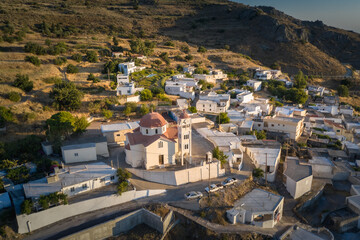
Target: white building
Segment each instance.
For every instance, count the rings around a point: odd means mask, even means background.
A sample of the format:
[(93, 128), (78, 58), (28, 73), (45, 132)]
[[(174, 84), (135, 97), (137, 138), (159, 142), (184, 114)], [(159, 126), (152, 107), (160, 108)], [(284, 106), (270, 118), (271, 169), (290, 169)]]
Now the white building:
[(67, 167), (59, 170), (51, 176), (30, 182), (22, 185), (23, 187), (26, 198), (37, 199), (43, 195), (48, 195), (52, 193), (59, 192), (66, 194), (70, 197), (80, 193), (86, 192), (98, 188), (108, 185), (112, 183), (116, 183), (118, 179), (116, 175), (117, 170), (109, 166), (102, 162), (97, 162), (97, 163)]
[(284, 197), (266, 191), (261, 189), (254, 189), (239, 200), (234, 203), (234, 208), (226, 212), (227, 217), (230, 223), (234, 224), (238, 223), (249, 224), (259, 227), (266, 228), (272, 228), (282, 219), (283, 209)]
[(347, 105), (340, 105), (339, 113), (341, 114), (353, 116), (354, 109), (351, 106)]
[(137, 67), (135, 64), (135, 62), (126, 62), (124, 63), (120, 63), (118, 66), (119, 70), (125, 74), (125, 75), (129, 75), (134, 72), (140, 71), (146, 68), (144, 67)]
[(195, 92), (193, 91), (193, 87), (188, 87), (186, 82), (180, 82), (166, 81), (165, 86), (165, 92), (170, 95), (175, 95), (188, 99), (192, 99), (192, 101), (195, 97)]
[(287, 157), (285, 162), (284, 173), (285, 177), (286, 175), (286, 188), (287, 190), (294, 199), (296, 199), (300, 197), (311, 190), (313, 176), (312, 175), (312, 167), (308, 165), (300, 164), (299, 159), (296, 157)]
[(211, 92), (207, 93), (202, 93), (199, 95), (199, 99), (197, 103), (196, 102), (196, 107), (198, 111), (214, 113), (226, 112), (226, 111), (230, 106), (230, 95), (228, 94), (218, 94), (214, 92)]
[(241, 103), (247, 103), (255, 99), (254, 98), (254, 97), (252, 92), (246, 90), (241, 92), (236, 95), (236, 99)]
[(90, 136), (92, 137), (83, 138), (71, 141), (64, 142), (63, 146), (61, 147), (62, 157), (65, 163), (74, 163), (92, 161), (97, 160), (97, 156), (109, 157), (109, 153), (106, 138), (102, 136)]
[(191, 120), (185, 112), (179, 116), (178, 124), (172, 127), (159, 113), (153, 112), (143, 116), (139, 124), (141, 126), (133, 131), (135, 132), (126, 134), (125, 150), (126, 156), (126, 162), (133, 167), (141, 167), (148, 169), (160, 167), (164, 167), (170, 165), (175, 165), (177, 162), (182, 165), (184, 164), (184, 159), (191, 163)]
[(227, 74), (224, 73), (220, 70), (213, 70), (208, 73), (210, 74), (194, 74), (194, 78), (197, 80), (203, 80), (209, 83), (211, 83), (215, 85), (217, 80), (226, 80), (227, 78)]
[(183, 69), (183, 72), (186, 73), (188, 73), (192, 75), (194, 72), (196, 68), (193, 66), (187, 65), (189, 66), (185, 66)]
[(334, 164), (333, 164), (331, 160), (326, 157), (313, 157), (313, 158), (309, 160), (309, 164), (310, 164), (312, 168), (312, 172), (314, 177), (327, 178), (332, 179), (333, 175)]
[(254, 78), (261, 80), (270, 80), (272, 77), (271, 71), (269, 70), (256, 70), (256, 74), (255, 72)]
[(125, 84), (130, 83), (129, 76), (130, 75), (122, 74), (117, 74), (117, 85)]
[(304, 128), (304, 119), (302, 118), (286, 117), (281, 117), (277, 116), (271, 117), (269, 116), (262, 119), (257, 119), (254, 123), (254, 129), (259, 130), (264, 130), (272, 132), (283, 133), (289, 134), (289, 138), (296, 140), (302, 135)]
[(261, 89), (262, 82), (261, 81), (253, 80), (248, 80), (246, 84), (246, 86), (248, 86), (253, 88), (255, 92), (258, 91), (262, 90)]
[(295, 116), (304, 117), (306, 116), (306, 111), (305, 109), (301, 109), (290, 106), (286, 106), (282, 107), (276, 107), (275, 110), (275, 115), (280, 116), (287, 117), (291, 117)]
[(133, 95), (137, 92), (141, 92), (144, 88), (135, 88), (135, 84), (133, 83), (123, 83), (125, 84), (120, 84), (118, 85), (116, 91), (117, 89), (117, 96), (124, 95)]
[(281, 144), (278, 142), (269, 140), (261, 141), (258, 140), (256, 141), (243, 142), (242, 145), (252, 161), (257, 168), (261, 168), (264, 172), (264, 179), (266, 176), (267, 181), (271, 182), (275, 181), (276, 173), (280, 159), (281, 151)]

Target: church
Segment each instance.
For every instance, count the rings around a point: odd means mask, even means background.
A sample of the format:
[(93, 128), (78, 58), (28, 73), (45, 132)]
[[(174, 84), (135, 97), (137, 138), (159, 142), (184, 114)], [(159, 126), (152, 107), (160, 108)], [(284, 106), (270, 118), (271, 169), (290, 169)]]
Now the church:
[(138, 127), (131, 133), (126, 134), (125, 150), (126, 158), (126, 162), (133, 167), (139, 167), (147, 169), (161, 168), (172, 165), (184, 165), (184, 161), (191, 162), (191, 119), (184, 110), (179, 116), (176, 124), (172, 124), (166, 121), (162, 115), (156, 112), (152, 112), (142, 117)]

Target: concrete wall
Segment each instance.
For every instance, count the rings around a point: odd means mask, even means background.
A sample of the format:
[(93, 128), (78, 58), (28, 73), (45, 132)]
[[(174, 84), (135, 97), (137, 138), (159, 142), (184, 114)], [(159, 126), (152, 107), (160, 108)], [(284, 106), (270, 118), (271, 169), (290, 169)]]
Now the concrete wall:
[[(62, 156), (65, 163), (76, 163), (80, 162), (93, 161), (97, 160), (96, 147), (90, 147), (88, 148), (72, 149), (66, 150), (62, 150)], [(77, 154), (77, 156), (74, 155)]]
[[(202, 166), (196, 167), (175, 171), (147, 171), (145, 170), (132, 168), (128, 170), (135, 175), (148, 181), (160, 183), (170, 185), (175, 185), (175, 186), (198, 181), (205, 180), (209, 179), (209, 164), (205, 164)], [(225, 175), (225, 169), (221, 169), (220, 162), (214, 162), (210, 164), (210, 178), (216, 178)]]
[(24, 214), (15, 216), (17, 220), (18, 226), (18, 233), (27, 233), (64, 219), (84, 213), (101, 209), (120, 204), (131, 201), (135, 199), (161, 194), (166, 192), (166, 190), (149, 190), (137, 191), (129, 191), (124, 193), (120, 196), (116, 194), (91, 199), (83, 201), (68, 205), (62, 205), (55, 207), (42, 211), (28, 215)]
[(96, 154), (104, 157), (109, 157), (109, 153), (108, 149), (107, 142), (98, 142), (100, 143), (96, 143)]
[(137, 225), (144, 223), (155, 229), (161, 233), (164, 233), (168, 227), (173, 217), (173, 213), (174, 212), (170, 211), (167, 216), (163, 219), (159, 216), (145, 209), (140, 209), (138, 210), (117, 218), (109, 221), (84, 230), (68, 236), (61, 239), (64, 240), (80, 240), (84, 239), (91, 240), (103, 239), (118, 235), (123, 232), (129, 231)]

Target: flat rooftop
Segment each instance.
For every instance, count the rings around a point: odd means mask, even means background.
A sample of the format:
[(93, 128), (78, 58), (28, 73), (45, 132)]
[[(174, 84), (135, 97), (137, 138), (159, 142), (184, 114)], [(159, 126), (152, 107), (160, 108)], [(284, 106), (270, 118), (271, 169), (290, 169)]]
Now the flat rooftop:
[(324, 240), (328, 238), (323, 238), (305, 229), (298, 227), (296, 228), (295, 228), (288, 234), (284, 240), (302, 240), (306, 239), (311, 240)]
[(263, 120), (273, 120), (277, 121), (290, 122), (297, 123), (301, 121), (302, 119), (303, 118), (287, 117), (283, 117), (275, 116), (277, 117), (270, 118), (266, 118)]
[(308, 161), (310, 162), (308, 163), (318, 165), (330, 166), (334, 166), (334, 165), (331, 161), (331, 160), (326, 157), (314, 157)]
[(308, 165), (299, 164), (301, 163), (297, 157), (287, 157), (286, 160), (286, 169), (284, 173), (286, 176), (294, 180), (294, 181), (298, 181), (303, 179), (312, 175), (312, 167)]
[(55, 182), (51, 183), (47, 183), (47, 178), (44, 178), (24, 184), (23, 183), (23, 187), (26, 197), (40, 197), (40, 195), (47, 195), (54, 192), (58, 192), (62, 189), (66, 187), (74, 185), (91, 180), (91, 179), (100, 178), (111, 175), (115, 176), (117, 170), (106, 164), (102, 162), (98, 162), (96, 163), (66, 167), (65, 169), (61, 169), (59, 173), (57, 173), (59, 180)]
[(66, 151), (67, 150), (81, 149), (90, 148), (96, 147), (96, 143), (85, 143), (81, 144), (77, 144), (62, 146), (61, 149)]
[(257, 212), (270, 212), (274, 211), (279, 204), (283, 198), (282, 196), (271, 193), (261, 189), (253, 189), (252, 191), (237, 201), (235, 202), (234, 207), (236, 209), (245, 209), (246, 211)]
[(109, 132), (113, 132), (130, 129), (134, 129), (138, 127), (139, 127), (139, 121), (135, 121), (137, 122), (130, 122), (120, 123), (104, 125), (101, 125), (101, 132), (104, 133)]

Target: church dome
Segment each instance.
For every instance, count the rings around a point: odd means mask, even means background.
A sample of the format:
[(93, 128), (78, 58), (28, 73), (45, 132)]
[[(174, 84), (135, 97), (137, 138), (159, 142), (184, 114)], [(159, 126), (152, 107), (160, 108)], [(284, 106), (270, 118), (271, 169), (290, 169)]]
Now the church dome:
[(153, 113), (149, 113), (142, 117), (139, 124), (141, 127), (150, 128), (161, 127), (167, 124), (167, 122), (164, 118), (163, 116), (156, 112), (151, 112)]

